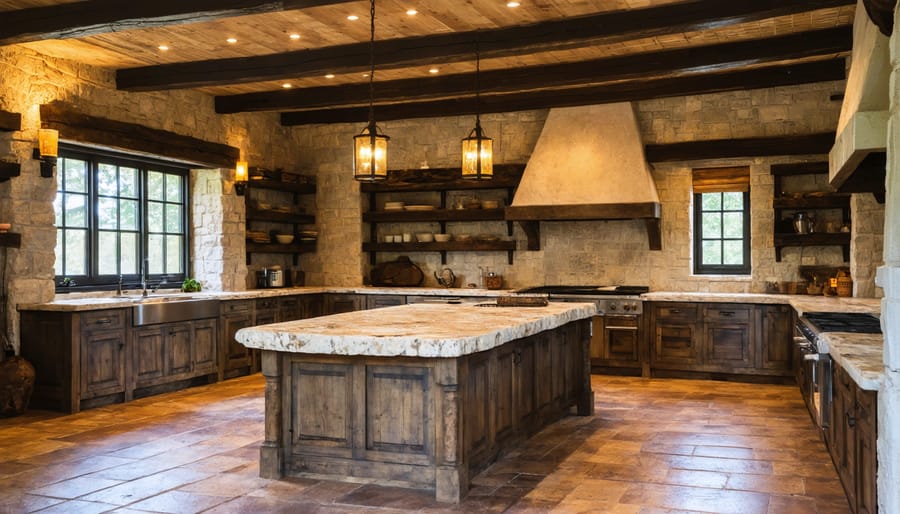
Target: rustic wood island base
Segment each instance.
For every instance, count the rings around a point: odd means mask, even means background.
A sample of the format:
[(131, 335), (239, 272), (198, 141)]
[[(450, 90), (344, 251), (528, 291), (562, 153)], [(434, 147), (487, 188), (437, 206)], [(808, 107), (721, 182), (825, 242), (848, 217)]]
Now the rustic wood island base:
[(568, 303), (535, 308), (482, 308), (472, 305), (409, 305), (250, 328), (238, 332), (238, 340), (250, 347), (263, 349), (262, 366), (266, 382), (266, 435), (261, 451), (260, 472), (262, 477), (314, 476), (375, 482), (403, 487), (433, 489), (438, 501), (457, 502), (468, 492), (470, 478), (493, 462), (502, 452), (568, 413), (573, 406), (581, 416), (593, 413), (588, 354), (593, 305)]

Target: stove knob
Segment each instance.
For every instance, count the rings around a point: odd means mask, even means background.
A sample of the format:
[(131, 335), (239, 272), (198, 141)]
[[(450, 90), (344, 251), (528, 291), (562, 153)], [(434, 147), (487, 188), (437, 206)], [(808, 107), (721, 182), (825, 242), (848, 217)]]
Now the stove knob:
[(623, 310), (627, 311), (626, 312), (631, 310), (631, 306), (626, 303), (626, 304), (623, 305)]
[(614, 304), (610, 304), (609, 309), (613, 311), (615, 311), (617, 307), (616, 304), (612, 303)]

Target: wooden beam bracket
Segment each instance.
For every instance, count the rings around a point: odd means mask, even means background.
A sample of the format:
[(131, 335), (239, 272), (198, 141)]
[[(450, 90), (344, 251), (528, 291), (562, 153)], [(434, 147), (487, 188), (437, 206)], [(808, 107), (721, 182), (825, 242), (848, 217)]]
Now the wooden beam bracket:
[(12, 178), (20, 175), (21, 171), (21, 167), (19, 163), (0, 161), (0, 182), (5, 182)]
[(2, 110), (0, 110), (0, 131), (6, 131), (8, 132), (21, 130), (21, 114)]
[(541, 249), (540, 240), (540, 226), (539, 221), (518, 221), (519, 224), (527, 236), (527, 251), (537, 251)]

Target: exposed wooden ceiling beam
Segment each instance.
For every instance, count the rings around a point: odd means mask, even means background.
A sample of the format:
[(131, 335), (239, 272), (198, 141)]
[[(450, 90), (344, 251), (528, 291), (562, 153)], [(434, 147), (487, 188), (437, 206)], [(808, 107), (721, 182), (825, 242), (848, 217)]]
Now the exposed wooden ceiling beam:
[(645, 145), (645, 155), (648, 162), (684, 161), (693, 160), (784, 155), (802, 155), (827, 154), (833, 145), (835, 137), (834, 131), (804, 135), (784, 135), (780, 136), (697, 141), (650, 145)]
[(57, 129), (60, 133), (60, 138), (65, 140), (121, 148), (148, 154), (162, 156), (185, 162), (211, 167), (233, 168), (240, 155), (238, 148), (137, 124), (88, 115), (81, 112), (74, 105), (59, 101), (40, 105), (40, 117), (43, 128)]
[[(481, 92), (485, 94), (518, 92), (553, 87), (584, 85), (665, 75), (678, 75), (700, 71), (718, 71), (740, 66), (790, 60), (815, 56), (833, 56), (850, 51), (852, 43), (852, 31), (850, 25), (765, 39), (738, 42), (569, 63), (482, 72), (480, 76)], [(295, 110), (345, 107), (362, 104), (368, 97), (368, 84), (356, 84), (242, 94), (216, 97), (215, 101), (217, 113), (277, 110)], [(423, 100), (475, 94), (475, 73), (425, 79), (407, 79), (377, 83), (376, 96), (380, 102)]]
[(104, 0), (86, 0), (77, 2), (2, 12), (3, 22), (0, 26), (0, 46), (49, 39), (66, 39), (123, 30), (208, 21), (230, 17), (296, 9), (349, 2), (354, 0), (162, 0), (140, 1)]
[[(716, 73), (703, 73), (671, 78), (641, 79), (609, 84), (535, 91), (523, 93), (482, 95), (479, 104), (480, 112), (507, 112), (524, 110), (597, 104), (729, 91), (772, 87), (845, 79), (845, 63), (841, 58), (827, 61), (789, 65), (776, 65), (747, 70)], [(474, 96), (443, 100), (376, 105), (375, 112), (378, 121), (473, 114), (477, 111)], [(336, 108), (281, 113), (281, 123), (285, 126), (324, 123), (365, 122), (368, 118), (368, 107)]]
[[(378, 69), (393, 69), (432, 61), (455, 62), (470, 60), (474, 52), (474, 43), (477, 38), (482, 58), (508, 57), (541, 51), (568, 49), (597, 44), (608, 44), (629, 40), (724, 26), (819, 9), (854, 4), (853, 0), (738, 0), (726, 2), (719, 0), (695, 0), (649, 8), (598, 14), (540, 23), (499, 29), (381, 40), (374, 43)], [(326, 73), (359, 73), (369, 69), (369, 46), (368, 42), (260, 56), (210, 60), (123, 69), (117, 71), (117, 85), (120, 90), (141, 91), (198, 87), (320, 76)]]

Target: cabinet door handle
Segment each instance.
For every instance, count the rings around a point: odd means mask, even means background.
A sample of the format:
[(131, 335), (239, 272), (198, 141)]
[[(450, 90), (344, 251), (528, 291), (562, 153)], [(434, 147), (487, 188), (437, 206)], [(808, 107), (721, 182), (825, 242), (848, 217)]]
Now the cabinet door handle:
[(112, 322), (113, 321), (109, 318), (102, 318), (104, 319), (99, 319), (94, 323), (99, 324), (111, 324)]
[(735, 315), (735, 311), (719, 311), (719, 314), (724, 317), (731, 317)]
[(668, 311), (672, 314), (680, 314), (681, 312), (681, 310), (679, 309), (671, 309)]
[(856, 422), (856, 418), (849, 411), (845, 413), (847, 424), (850, 428), (855, 427)]

